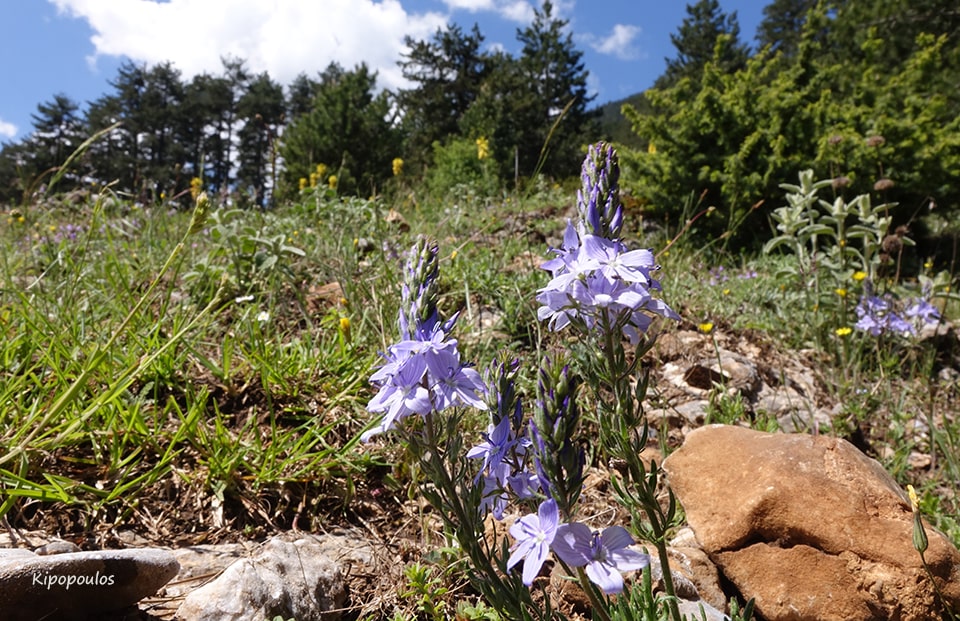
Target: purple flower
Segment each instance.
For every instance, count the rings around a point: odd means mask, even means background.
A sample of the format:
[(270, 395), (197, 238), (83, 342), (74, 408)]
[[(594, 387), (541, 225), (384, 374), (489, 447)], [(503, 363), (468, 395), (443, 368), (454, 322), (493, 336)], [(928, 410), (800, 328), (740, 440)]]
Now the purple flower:
[(518, 519), (509, 529), (511, 536), (515, 539), (515, 543), (511, 550), (511, 554), (507, 562), (507, 570), (512, 569), (520, 560), (524, 560), (522, 580), (525, 585), (531, 586), (547, 557), (552, 543), (558, 531), (559, 515), (557, 504), (553, 499), (548, 499), (539, 505), (538, 514), (529, 514)]
[(906, 309), (904, 313), (907, 317), (917, 319), (922, 324), (929, 324), (938, 322), (940, 319), (940, 313), (938, 309), (926, 299), (920, 298), (915, 298), (913, 304)]
[(551, 548), (559, 558), (569, 565), (576, 567), (584, 567), (588, 578), (608, 594), (620, 593), (624, 587), (621, 572), (643, 569), (649, 564), (649, 556), (627, 548), (634, 543), (628, 532), (620, 526), (608, 527), (601, 532), (593, 530), (581, 523), (559, 525)]
[(893, 311), (891, 301), (868, 293), (862, 297), (855, 310), (859, 319), (855, 324), (855, 328), (869, 333), (875, 337), (889, 330), (903, 335), (915, 333), (914, 327)]
[(437, 246), (419, 239), (408, 256), (402, 293), (402, 302), (398, 320), (402, 340), (388, 348), (385, 364), (371, 376), (370, 381), (379, 387), (378, 394), (368, 403), (368, 411), (385, 413), (380, 423), (362, 434), (361, 439), (366, 442), (374, 435), (393, 429), (398, 421), (414, 413), (424, 416), (434, 411), (441, 411), (449, 407), (460, 405), (486, 409), (486, 404), (480, 396), (486, 390), (478, 372), (461, 362), (455, 339), (447, 339), (457, 315), (441, 324), (436, 308)]
[(729, 279), (725, 272), (725, 268), (722, 266), (717, 266), (709, 269), (709, 285), (716, 285), (725, 282)]
[(655, 262), (653, 252), (647, 249), (628, 251), (626, 246), (622, 243), (593, 235), (586, 235), (581, 237), (580, 260), (589, 266), (593, 261), (599, 268), (600, 273), (611, 280), (620, 280), (630, 283), (639, 283), (654, 289), (659, 289), (659, 283), (650, 277), (650, 272), (659, 268)]
[(485, 388), (478, 372), (462, 364), (459, 358), (459, 353), (456, 349), (456, 340), (446, 342), (453, 347), (433, 352), (427, 359), (428, 376), (432, 390), (435, 409), (441, 411), (449, 407), (460, 405), (472, 406), (478, 409), (486, 409), (486, 403), (478, 394), (484, 392)]
[(539, 320), (547, 321), (550, 329), (556, 331), (572, 324), (582, 333), (588, 333), (599, 327), (600, 331), (620, 332), (633, 344), (637, 344), (650, 325), (653, 314), (678, 320), (679, 316), (663, 302), (653, 298), (650, 291), (661, 291), (661, 285), (651, 274), (658, 269), (653, 252), (647, 249), (629, 250), (620, 238), (623, 217), (618, 188), (619, 166), (615, 150), (602, 142), (590, 147), (583, 165), (582, 176), (583, 188), (578, 194), (578, 223), (568, 221), (561, 247), (551, 250), (556, 256), (542, 264), (542, 268), (551, 274), (551, 281), (537, 294)]
[(414, 413), (425, 415), (433, 409), (429, 391), (424, 387), (422, 381), (426, 368), (424, 359), (419, 356), (410, 356), (404, 360), (402, 364), (397, 363), (396, 372), (390, 375), (382, 384), (379, 391), (368, 405), (368, 410), (374, 412), (385, 412), (380, 424), (368, 430), (361, 435), (361, 440), (366, 442), (374, 435), (393, 429), (398, 421)]
[(494, 471), (503, 463), (507, 456), (508, 452), (516, 443), (512, 433), (510, 418), (504, 416), (496, 426), (491, 424), (483, 435), (485, 440), (472, 448), (466, 454), (467, 458), (483, 458), (482, 471)]
[(563, 244), (556, 257), (540, 266), (553, 274), (552, 280), (538, 292), (538, 319), (549, 322), (550, 329), (557, 331), (574, 322), (584, 332), (592, 331), (598, 324), (603, 329), (615, 329), (621, 331), (635, 345), (651, 323), (651, 313), (678, 320), (678, 315), (664, 303), (651, 295), (651, 291), (661, 289), (659, 282), (650, 275), (657, 268), (652, 251), (645, 249), (630, 251), (620, 242), (586, 234), (578, 236), (573, 226), (568, 222)]
[(506, 463), (502, 463), (498, 466), (490, 470), (488, 474), (480, 473), (481, 495), (481, 500), (478, 510), (478, 515), (483, 516), (489, 511), (497, 521), (502, 520), (509, 499), (504, 488), (504, 481), (508, 477), (510, 469)]

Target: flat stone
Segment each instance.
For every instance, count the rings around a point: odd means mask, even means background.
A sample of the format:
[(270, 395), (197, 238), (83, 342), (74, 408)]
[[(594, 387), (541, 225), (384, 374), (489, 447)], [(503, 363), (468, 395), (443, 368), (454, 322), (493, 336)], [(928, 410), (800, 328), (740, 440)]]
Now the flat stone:
[(0, 618), (9, 621), (34, 621), (38, 619), (84, 619), (94, 614), (124, 609), (153, 594), (177, 574), (179, 567), (171, 552), (158, 549), (133, 549), (77, 552), (41, 556), (10, 549), (0, 556)]
[(235, 561), (214, 580), (187, 595), (177, 612), (177, 619), (193, 621), (260, 621), (280, 616), (285, 619), (294, 618), (299, 621), (332, 620), (339, 618), (338, 609), (342, 607), (346, 599), (346, 588), (340, 565), (331, 559), (322, 545), (308, 537), (291, 542), (276, 538), (267, 541), (253, 558), (246, 558)]

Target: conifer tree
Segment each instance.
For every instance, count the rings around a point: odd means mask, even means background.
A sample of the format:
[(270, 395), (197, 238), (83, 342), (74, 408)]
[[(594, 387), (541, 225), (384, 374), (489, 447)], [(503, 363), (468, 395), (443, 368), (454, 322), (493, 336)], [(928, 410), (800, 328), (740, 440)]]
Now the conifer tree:
[[(52, 101), (42, 103), (37, 106), (37, 113), (31, 115), (34, 130), (26, 140), (23, 153), (27, 155), (23, 162), (28, 168), (23, 172), (33, 177), (63, 165), (65, 161), (84, 140), (82, 120), (78, 114), (79, 105), (64, 94), (56, 94)], [(75, 178), (74, 173), (68, 171), (67, 178)]]
[[(373, 192), (391, 173), (391, 159), (396, 156), (399, 147), (396, 130), (388, 117), (392, 105), (386, 93), (374, 94), (376, 75), (364, 63), (347, 72), (335, 62), (324, 71), (311, 111), (291, 123), (283, 133), (281, 154), (284, 164), (285, 196), (293, 195), (301, 179), (309, 179), (318, 165), (323, 164), (327, 175), (336, 175), (338, 188), (341, 192)], [(315, 179), (318, 184), (325, 185), (328, 179)]]
[(715, 49), (718, 45), (722, 46), (719, 51), (720, 67), (723, 71), (729, 73), (743, 68), (749, 56), (749, 47), (740, 41), (740, 30), (736, 12), (725, 14), (720, 7), (718, 0), (700, 0), (695, 4), (688, 4), (686, 9), (688, 15), (683, 21), (677, 33), (671, 35), (671, 41), (677, 51), (676, 57), (666, 59), (667, 63), (666, 71), (655, 83), (655, 88), (665, 88), (673, 85), (683, 78), (689, 78), (695, 82), (699, 82), (705, 64), (713, 60), (715, 55)]
[(476, 25), (468, 35), (458, 25), (450, 24), (444, 29), (438, 29), (430, 41), (417, 41), (408, 36), (405, 40), (408, 51), (399, 63), (404, 77), (416, 85), (412, 88), (400, 91), (397, 99), (403, 112), (403, 127), (407, 136), (408, 150), (413, 159), (424, 159), (431, 151), (432, 144), (458, 134), (461, 120), (478, 96), (481, 84), (488, 73), (488, 57), (480, 50), (484, 39)]
[(552, 2), (546, 0), (540, 9), (536, 10), (533, 22), (525, 29), (518, 29), (517, 38), (523, 45), (519, 62), (526, 83), (523, 88), (529, 96), (520, 101), (515, 113), (520, 121), (521, 133), (518, 141), (520, 169), (526, 174), (534, 174), (541, 157), (541, 150), (546, 149), (541, 173), (554, 176), (567, 176), (582, 158), (582, 147), (591, 141), (598, 130), (596, 115), (587, 109), (594, 96), (588, 95), (587, 88), (588, 73), (582, 61), (583, 52), (576, 48), (571, 32), (567, 29), (568, 21), (554, 15)]
[(238, 132), (239, 142), (239, 165), (237, 176), (242, 194), (248, 197), (257, 207), (267, 207), (268, 191), (272, 189), (276, 180), (277, 155), (275, 151), (275, 141), (284, 118), (285, 105), (282, 86), (270, 79), (268, 73), (262, 73), (251, 81), (246, 91), (240, 98), (238, 104), (238, 114), (243, 124)]

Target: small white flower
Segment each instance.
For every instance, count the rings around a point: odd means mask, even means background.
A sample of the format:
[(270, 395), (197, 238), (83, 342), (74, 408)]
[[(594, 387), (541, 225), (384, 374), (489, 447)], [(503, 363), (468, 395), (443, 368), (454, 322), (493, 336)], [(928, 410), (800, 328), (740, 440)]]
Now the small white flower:
[(261, 311), (257, 316), (257, 321), (261, 323), (264, 323), (269, 321), (270, 320), (270, 316), (269, 312), (265, 311)]
[(252, 301), (254, 300), (254, 296), (252, 295), (246, 295), (244, 296), (240, 296), (235, 298), (235, 302), (239, 304)]

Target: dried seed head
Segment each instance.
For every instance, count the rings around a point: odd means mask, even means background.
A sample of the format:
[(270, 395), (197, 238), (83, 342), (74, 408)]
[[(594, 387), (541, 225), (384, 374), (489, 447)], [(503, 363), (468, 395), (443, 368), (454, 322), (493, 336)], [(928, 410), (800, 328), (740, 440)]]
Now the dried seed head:
[(851, 183), (851, 179), (846, 176), (838, 176), (833, 179), (831, 183), (833, 189), (840, 189), (847, 186)]
[(875, 182), (874, 186), (874, 190), (882, 192), (893, 188), (895, 184), (891, 179), (887, 178), (881, 178)]

